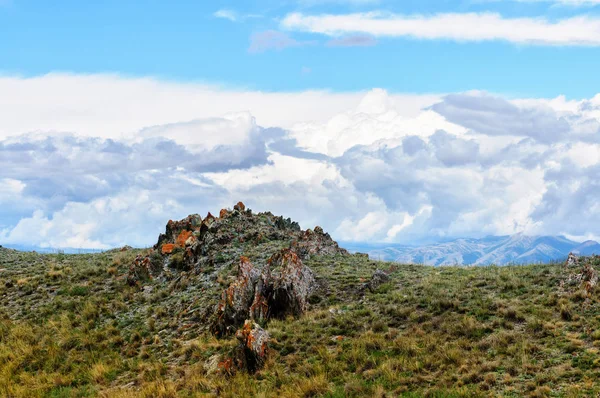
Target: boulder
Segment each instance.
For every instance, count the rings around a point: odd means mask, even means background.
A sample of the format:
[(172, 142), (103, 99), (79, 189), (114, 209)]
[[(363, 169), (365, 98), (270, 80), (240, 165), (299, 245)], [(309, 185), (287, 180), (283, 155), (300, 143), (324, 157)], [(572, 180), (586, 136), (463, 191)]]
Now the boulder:
[(372, 276), (370, 280), (370, 281), (365, 284), (365, 288), (369, 289), (372, 292), (376, 291), (380, 286), (390, 281), (391, 279), (389, 275), (385, 272), (381, 270), (377, 269)]
[(269, 334), (256, 323), (250, 320), (246, 320), (242, 328), (239, 329), (236, 333), (236, 337), (239, 341), (239, 345), (237, 349), (239, 353), (238, 357), (241, 359), (241, 367), (246, 369), (248, 372), (253, 373), (262, 368), (267, 358), (268, 350)]
[(234, 210), (241, 212), (245, 211), (246, 208), (243, 202), (239, 201), (235, 206), (234, 204)]
[(290, 249), (285, 249), (273, 255), (269, 261), (270, 268), (279, 267), (279, 277), (275, 279), (273, 286), (269, 312), (270, 316), (280, 318), (289, 315), (297, 316), (302, 314), (306, 310), (308, 297), (313, 290), (315, 283), (314, 275), (311, 269), (304, 265), (296, 253)]
[(238, 275), (237, 280), (226, 289), (223, 292), (216, 311), (216, 318), (211, 328), (213, 333), (219, 336), (230, 334), (250, 316), (250, 309), (255, 298), (256, 285), (261, 277), (260, 271), (255, 268), (247, 257), (241, 257), (238, 269)]
[[(224, 290), (218, 304), (211, 328), (212, 332), (218, 336), (230, 334), (247, 319), (263, 323), (272, 318), (282, 318), (289, 315), (298, 316), (305, 312), (308, 304), (308, 298), (315, 286), (315, 280), (312, 270), (304, 265), (296, 253), (289, 249), (284, 249), (272, 256), (264, 267), (260, 270), (252, 265), (247, 257), (241, 257), (237, 280)], [(270, 269), (277, 269), (272, 274)]]
[(588, 257), (579, 257), (571, 253), (568, 258), (565, 264), (566, 268), (574, 270), (576, 272), (571, 272), (561, 283), (561, 287), (568, 286), (576, 286), (585, 290), (589, 294), (596, 286), (599, 278), (597, 270), (594, 268), (594, 264), (598, 264), (600, 261), (600, 257), (596, 256)]
[(149, 256), (142, 256), (138, 254), (130, 266), (129, 271), (127, 277), (127, 284), (131, 286), (137, 286), (151, 279), (151, 275), (150, 268), (151, 262)]

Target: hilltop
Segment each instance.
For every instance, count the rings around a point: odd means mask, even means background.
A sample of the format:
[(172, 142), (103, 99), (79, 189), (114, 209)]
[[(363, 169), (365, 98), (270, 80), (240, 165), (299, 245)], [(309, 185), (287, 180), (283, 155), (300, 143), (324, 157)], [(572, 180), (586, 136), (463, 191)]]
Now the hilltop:
[(349, 254), (318, 226), (304, 231), (293, 220), (268, 213), (254, 213), (240, 202), (230, 209), (222, 209), (217, 215), (191, 215), (180, 221), (170, 221), (152, 249), (124, 248), (96, 254), (41, 254), (0, 248), (0, 397), (67, 397), (314, 396), (434, 396), (438, 397), (507, 396), (594, 396), (600, 393), (600, 289), (596, 286), (600, 258), (570, 256), (566, 263), (497, 267), (435, 267), (372, 261), (364, 254)]

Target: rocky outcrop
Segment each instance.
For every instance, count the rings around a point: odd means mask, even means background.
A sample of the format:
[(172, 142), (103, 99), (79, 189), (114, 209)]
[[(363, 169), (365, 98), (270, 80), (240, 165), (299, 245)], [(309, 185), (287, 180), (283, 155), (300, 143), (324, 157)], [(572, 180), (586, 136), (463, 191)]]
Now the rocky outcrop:
[(598, 283), (599, 276), (597, 271), (594, 266), (600, 264), (600, 256), (582, 257), (577, 256), (572, 253), (570, 253), (565, 265), (566, 269), (576, 271), (568, 274), (566, 278), (561, 282), (561, 286), (576, 286), (584, 290), (589, 294), (595, 287)]
[(304, 265), (296, 253), (290, 249), (284, 249), (273, 256), (269, 261), (270, 268), (279, 268), (279, 277), (274, 281), (272, 289), (272, 297), (269, 303), (269, 315), (272, 317), (282, 318), (288, 315), (299, 316), (306, 310), (307, 304), (307, 298), (315, 287), (315, 279), (312, 270)]
[(246, 257), (241, 257), (237, 280), (224, 290), (216, 310), (215, 318), (211, 328), (214, 334), (220, 336), (233, 333), (247, 318), (263, 323), (271, 318), (281, 318), (289, 315), (296, 316), (300, 315), (306, 311), (308, 297), (315, 287), (315, 280), (312, 270), (304, 265), (296, 253), (289, 249), (284, 249), (271, 257), (262, 269), (255, 268)]
[(308, 229), (301, 234), (298, 239), (292, 245), (292, 247), (302, 259), (308, 259), (312, 256), (317, 255), (334, 255), (341, 254), (346, 255), (349, 253), (344, 249), (339, 247), (339, 246), (331, 237), (328, 233), (324, 233), (322, 227), (316, 226), (314, 230)]
[(262, 281), (265, 276), (251, 264), (250, 260), (246, 257), (241, 257), (238, 269), (238, 275), (237, 280), (226, 289), (223, 292), (216, 311), (216, 318), (212, 327), (213, 333), (217, 335), (231, 334), (237, 327), (250, 317), (250, 310), (256, 297), (259, 293), (259, 280)]
[[(241, 202), (237, 202), (232, 209), (221, 209), (218, 219), (209, 212), (204, 218), (195, 213), (179, 221), (169, 220), (163, 233), (159, 237), (154, 249), (158, 254), (163, 256), (166, 269), (173, 269), (183, 271), (210, 269), (223, 265), (235, 264), (239, 255), (245, 252), (244, 246), (250, 245), (256, 251), (257, 247), (264, 245), (269, 248), (263, 252), (262, 265), (273, 249), (272, 241), (283, 242), (275, 246), (289, 246), (303, 261), (314, 255), (347, 255), (347, 251), (343, 249), (319, 226), (303, 231), (297, 223), (288, 218), (276, 216), (269, 212), (254, 214)], [(264, 313), (264, 297), (258, 297), (255, 308), (258, 314)], [(236, 254), (232, 247), (238, 249)], [(143, 277), (137, 279), (143, 282)]]

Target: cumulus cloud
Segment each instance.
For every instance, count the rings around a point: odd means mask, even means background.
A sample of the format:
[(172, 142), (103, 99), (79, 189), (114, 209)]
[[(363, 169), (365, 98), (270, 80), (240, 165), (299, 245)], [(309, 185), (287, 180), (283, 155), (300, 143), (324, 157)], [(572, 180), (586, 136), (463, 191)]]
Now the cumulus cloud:
[[(215, 103), (207, 102), (205, 89), (103, 76), (72, 78), (93, 90), (81, 98), (67, 75), (59, 77), (73, 97), (61, 92), (58, 110), (54, 96), (8, 105), (16, 113), (46, 116), (49, 129), (29, 129), (36, 121), (18, 120), (8, 112), (0, 124), (0, 244), (25, 244), (30, 246), (106, 248), (125, 244), (144, 246), (153, 244), (166, 221), (195, 213), (215, 212), (240, 200), (256, 211), (268, 210), (294, 218), (305, 228), (321, 225), (337, 239), (413, 243), (457, 237), (523, 233), (564, 235), (589, 238), (599, 235), (596, 226), (600, 224), (600, 188), (596, 177), (600, 171), (600, 148), (598, 124), (600, 117), (600, 96), (584, 100), (548, 99), (508, 99), (480, 92), (425, 96), (397, 95), (378, 89), (365, 93), (333, 94), (324, 93), (266, 94), (243, 92), (230, 106), (214, 104), (234, 97), (231, 91), (214, 89)], [(135, 124), (123, 118), (112, 125), (95, 126), (98, 117), (86, 107), (111, 101), (91, 102), (84, 98), (104, 95), (122, 105), (122, 95), (129, 93), (129, 99), (149, 107), (146, 124), (141, 111), (131, 110)], [(196, 103), (184, 112), (161, 108), (147, 94), (162, 91), (170, 101), (178, 94)], [(0, 83), (41, 93), (40, 81), (13, 78)], [(116, 109), (97, 108), (102, 115), (120, 115)], [(76, 126), (80, 131), (59, 132), (65, 125)], [(93, 81), (113, 82), (110, 91)], [(0, 89), (0, 101), (9, 104), (8, 95)], [(238, 109), (245, 100), (253, 109)], [(300, 104), (292, 113), (283, 108)], [(288, 115), (270, 115), (281, 111)], [(316, 101), (309, 107), (303, 102)]]
[(428, 40), (451, 40), (465, 42), (473, 42), (499, 40), (520, 44), (563, 46), (600, 46), (600, 19), (592, 16), (578, 16), (552, 21), (542, 18), (521, 17), (515, 18), (508, 18), (496, 13), (450, 13), (430, 15), (403, 15), (377, 11), (362, 13), (309, 15), (297, 12), (286, 15), (281, 21), (281, 28), (288, 30), (315, 33), (336, 37), (353, 34), (364, 34), (376, 37), (405, 37)]
[(449, 121), (463, 126), (479, 133), (494, 136), (526, 136), (541, 142), (550, 143), (561, 141), (575, 135), (582, 139), (597, 140), (600, 127), (598, 119), (594, 117), (586, 117), (580, 112), (558, 112), (549, 105), (542, 103), (532, 103), (524, 102), (518, 105), (503, 98), (483, 93), (464, 93), (462, 94), (452, 94), (444, 97), (443, 101), (433, 105), (431, 109), (443, 116)]

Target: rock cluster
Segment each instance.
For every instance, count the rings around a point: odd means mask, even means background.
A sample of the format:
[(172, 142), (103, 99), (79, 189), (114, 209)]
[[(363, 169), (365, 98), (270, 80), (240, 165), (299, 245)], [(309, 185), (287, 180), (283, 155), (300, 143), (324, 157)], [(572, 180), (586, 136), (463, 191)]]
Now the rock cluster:
[(560, 283), (564, 286), (573, 285), (580, 287), (589, 293), (594, 289), (598, 282), (599, 277), (597, 271), (593, 266), (600, 264), (600, 256), (584, 257), (580, 257), (572, 253), (570, 253), (565, 265), (567, 269), (575, 269), (575, 272), (570, 273), (565, 280)]
[(241, 257), (238, 269), (238, 276), (236, 281), (223, 291), (211, 329), (215, 335), (222, 336), (232, 333), (249, 318), (262, 323), (271, 318), (280, 318), (290, 315), (296, 316), (300, 315), (306, 310), (308, 297), (316, 285), (313, 273), (308, 267), (304, 265), (295, 252), (290, 249), (284, 249), (271, 257), (262, 269), (255, 268), (246, 257)]
[[(200, 291), (213, 292), (213, 298), (204, 299), (187, 319), (198, 323), (199, 327), (206, 327), (217, 336), (236, 336), (240, 345), (229, 358), (219, 363), (221, 369), (229, 373), (239, 368), (254, 372), (264, 363), (268, 344), (268, 333), (258, 325), (265, 325), (269, 319), (300, 315), (306, 311), (309, 295), (317, 288), (314, 274), (302, 261), (314, 255), (347, 255), (347, 251), (339, 247), (321, 227), (302, 231), (299, 224), (290, 219), (276, 216), (269, 212), (255, 214), (239, 201), (232, 209), (222, 209), (216, 218), (210, 212), (203, 218), (196, 213), (178, 221), (169, 221), (150, 255), (146, 257), (138, 256), (130, 268), (127, 280), (130, 284), (140, 286), (152, 278), (159, 277), (173, 281), (174, 287), (183, 277), (188, 285), (190, 276)], [(218, 279), (230, 274), (233, 266), (237, 266), (237, 278), (221, 293), (217, 302)]]

